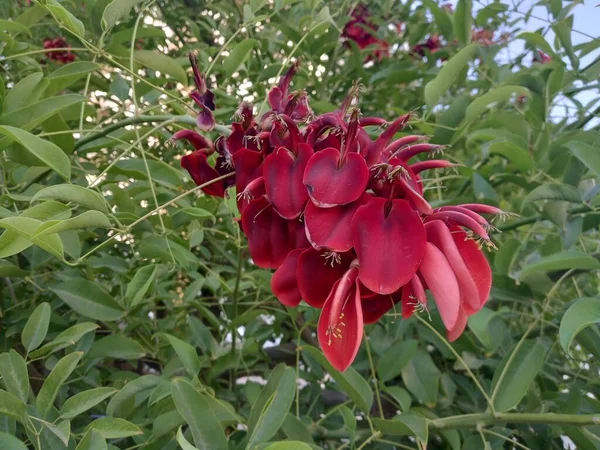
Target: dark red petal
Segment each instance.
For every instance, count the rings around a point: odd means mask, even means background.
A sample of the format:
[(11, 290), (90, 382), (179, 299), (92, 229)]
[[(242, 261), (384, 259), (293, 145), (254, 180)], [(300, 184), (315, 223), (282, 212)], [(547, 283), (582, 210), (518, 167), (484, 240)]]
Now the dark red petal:
[(303, 183), (303, 175), (308, 161), (313, 154), (312, 148), (305, 144), (300, 144), (298, 148), (298, 153), (297, 157), (285, 148), (281, 147), (271, 154), (265, 159), (263, 172), (265, 179), (265, 186), (268, 198), (273, 204), (278, 213), (284, 218), (289, 219), (293, 219), (300, 216), (308, 199), (308, 195), (307, 190)]
[(359, 291), (356, 280), (356, 267), (349, 270), (341, 280), (335, 286), (325, 303), (319, 319), (317, 334), (322, 351), (333, 367), (340, 371), (344, 371), (350, 366), (359, 350), (362, 338), (364, 325)]
[(271, 280), (271, 289), (274, 294), (282, 304), (291, 307), (295, 307), (301, 302), (301, 297), (296, 280), (296, 272), (299, 255), (304, 251), (300, 248), (289, 253), (281, 265), (274, 274)]
[(350, 203), (358, 199), (365, 190), (369, 180), (369, 170), (363, 157), (357, 153), (349, 153), (344, 163), (340, 167), (340, 152), (334, 148), (328, 148), (313, 155), (307, 164), (303, 180), (308, 190), (308, 194), (315, 204), (321, 207), (331, 207)]
[(353, 257), (349, 254), (340, 254), (340, 263), (327, 257), (327, 253), (322, 251), (318, 251), (312, 248), (308, 248), (302, 252), (299, 257), (296, 275), (299, 290), (303, 300), (311, 306), (317, 308), (322, 307), (335, 283), (339, 280), (348, 269)]
[(427, 161), (422, 161), (415, 163), (410, 166), (415, 174), (417, 174), (423, 171), (433, 169), (453, 167), (457, 165), (446, 160), (425, 160)]
[(171, 141), (175, 141), (183, 139), (189, 142), (196, 150), (205, 149), (212, 149), (212, 144), (205, 138), (195, 131), (191, 130), (180, 130), (173, 135), (170, 139)]
[(447, 330), (452, 330), (455, 326), (458, 320), (460, 305), (460, 293), (458, 283), (451, 266), (442, 252), (434, 245), (428, 242), (425, 248), (425, 253), (421, 264), (419, 268), (419, 272), (423, 278), (428, 288), (432, 293), (444, 324)]
[(311, 247), (311, 245), (307, 239), (305, 231), (304, 223), (300, 219), (288, 220), (288, 241), (292, 249), (305, 249)]
[(460, 309), (458, 319), (455, 325), (451, 330), (447, 330), (447, 337), (449, 342), (452, 342), (459, 338), (466, 326), (467, 322), (467, 316), (464, 311)]
[(288, 253), (294, 249), (289, 238), (288, 221), (280, 217), (269, 202), (264, 198), (253, 199), (244, 210), (241, 217), (242, 228), (248, 239), (248, 246), (252, 259), (257, 266), (264, 268), (277, 268), (282, 264)]
[(460, 253), (477, 287), (479, 294), (479, 308), (481, 308), (489, 298), (492, 282), (492, 272), (486, 257), (475, 241), (468, 239), (466, 233), (458, 227), (452, 227), (450, 231)]
[(421, 153), (427, 153), (437, 151), (444, 149), (444, 146), (433, 144), (425, 143), (421, 143), (404, 148), (397, 153), (397, 157), (405, 161), (409, 161), (413, 157)]
[(360, 267), (360, 280), (369, 289), (380, 294), (390, 294), (396, 291), (413, 277), (423, 257), (426, 239), (424, 228), (418, 213), (412, 209), (409, 203), (404, 200), (392, 200), (390, 211), (386, 215), (386, 198), (371, 198), (368, 203), (360, 207), (354, 216), (351, 224), (354, 248), (358, 256)]
[(359, 199), (354, 202), (344, 205), (331, 208), (320, 208), (311, 202), (306, 205), (304, 217), (307, 238), (315, 248), (326, 248), (338, 252), (344, 252), (349, 251), (352, 247), (351, 221), (355, 213), (360, 206), (366, 203), (370, 198), (369, 194), (364, 193)]
[(462, 306), (468, 305), (473, 310), (479, 309), (480, 299), (478, 291), (470, 272), (467, 267), (447, 225), (437, 219), (426, 224), (425, 225), (428, 241), (435, 245), (439, 249), (440, 249), (450, 264), (453, 270), (459, 285)]
[(429, 138), (427, 136), (419, 135), (408, 135), (398, 139), (392, 142), (386, 147), (384, 153), (391, 157), (392, 157), (396, 151), (402, 148), (407, 145), (409, 145)]
[(426, 221), (438, 220), (442, 221), (450, 226), (457, 225), (463, 226), (468, 228), (485, 240), (489, 240), (489, 236), (487, 232), (479, 222), (471, 217), (471, 216), (461, 212), (450, 210), (444, 210), (442, 211), (438, 211), (426, 218)]
[[(201, 185), (219, 177), (219, 173), (212, 167), (208, 164), (206, 152), (202, 150), (197, 150), (181, 158), (181, 166), (188, 171), (193, 180), (197, 185)], [(206, 194), (220, 197), (224, 197), (225, 189), (222, 181), (217, 181), (202, 189)]]
[(283, 112), (282, 102), (284, 94), (279, 87), (275, 87), (268, 93), (268, 101), (272, 109), (277, 112)]
[(362, 301), (363, 320), (365, 324), (371, 324), (376, 322), (395, 306), (401, 299), (401, 292), (399, 291), (393, 294), (380, 295), (378, 294), (369, 298), (363, 298)]
[(236, 190), (238, 194), (244, 191), (248, 184), (263, 174), (263, 168), (261, 165), (263, 161), (263, 157), (261, 153), (256, 151), (245, 148), (242, 148), (234, 154), (232, 158), (234, 163), (235, 169)]

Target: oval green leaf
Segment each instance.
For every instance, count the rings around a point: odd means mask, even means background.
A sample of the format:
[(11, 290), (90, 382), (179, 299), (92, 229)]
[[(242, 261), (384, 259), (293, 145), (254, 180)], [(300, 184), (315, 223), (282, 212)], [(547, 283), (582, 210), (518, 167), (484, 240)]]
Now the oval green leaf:
[(595, 323), (600, 323), (600, 300), (595, 298), (580, 298), (568, 308), (561, 321), (559, 331), (559, 338), (562, 348), (568, 353), (572, 342), (579, 332), (588, 326)]

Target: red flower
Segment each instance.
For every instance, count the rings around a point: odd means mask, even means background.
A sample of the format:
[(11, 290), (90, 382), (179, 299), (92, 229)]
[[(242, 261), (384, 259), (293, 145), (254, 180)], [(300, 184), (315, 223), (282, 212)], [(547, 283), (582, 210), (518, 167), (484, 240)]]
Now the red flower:
[[(63, 37), (57, 37), (53, 39), (45, 39), (43, 42), (44, 49), (49, 50), (45, 53), (49, 59), (65, 64), (75, 61), (75, 55), (68, 49), (71, 48), (71, 44), (70, 46)], [(66, 49), (68, 50), (60, 50), (54, 51), (50, 49)]]
[(367, 6), (363, 4), (358, 4), (351, 13), (351, 20), (345, 26), (341, 36), (347, 40), (351, 40), (355, 42), (361, 50), (372, 46), (372, 53), (366, 57), (366, 62), (374, 59), (380, 61), (384, 58), (389, 56), (389, 43), (376, 37), (377, 27), (370, 19), (370, 14)]
[[(243, 102), (228, 137), (221, 136), (213, 143), (191, 130), (178, 132), (172, 139), (185, 139), (197, 149), (181, 161), (197, 184), (206, 183), (228, 172), (235, 172), (235, 180), (214, 182), (203, 190), (209, 195), (224, 196), (229, 185), (236, 185), (241, 228), (247, 238), (250, 255), (257, 266), (276, 269), (271, 284), (273, 292), (284, 306), (295, 307), (303, 300), (310, 306), (322, 309), (318, 327), (319, 343), (330, 363), (339, 370), (345, 370), (353, 361), (360, 347), (364, 325), (377, 321), (399, 302), (404, 318), (428, 308), (425, 291), (430, 290), (451, 341), (464, 331), (467, 316), (476, 313), (487, 301), (491, 285), (491, 270), (478, 244), (492, 246), (488, 232), (493, 228), (481, 214), (502, 214), (497, 207), (473, 204), (432, 208), (425, 198), (421, 175), (423, 171), (450, 167), (455, 164), (443, 159), (412, 159), (440, 152), (445, 147), (427, 143), (424, 136), (406, 135), (394, 140), (394, 136), (406, 126), (411, 116), (407, 114), (390, 123), (375, 117), (360, 118), (358, 109), (351, 107), (358, 91), (355, 87), (337, 111), (312, 118), (305, 92), (289, 92), (297, 68), (295, 64), (268, 95), (271, 108), (258, 122), (254, 120), (251, 106)], [(204, 81), (193, 63), (198, 95), (207, 92)], [(386, 128), (373, 140), (365, 129), (368, 125)], [(219, 155), (214, 164), (209, 159), (213, 152)]]
[(546, 64), (547, 63), (552, 62), (552, 57), (540, 50), (537, 50), (537, 54), (534, 54), (533, 61), (534, 62), (538, 62), (542, 64)]

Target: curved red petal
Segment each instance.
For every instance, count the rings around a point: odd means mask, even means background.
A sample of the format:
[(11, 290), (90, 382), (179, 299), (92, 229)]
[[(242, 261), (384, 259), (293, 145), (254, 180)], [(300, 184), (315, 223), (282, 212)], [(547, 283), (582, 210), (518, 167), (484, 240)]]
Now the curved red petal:
[(336, 285), (325, 303), (319, 319), (317, 334), (322, 351), (333, 367), (340, 371), (346, 370), (352, 363), (360, 347), (364, 328), (360, 296), (353, 269), (350, 269), (344, 277)]
[[(197, 150), (181, 158), (181, 166), (188, 171), (194, 182), (198, 185), (204, 184), (219, 177), (219, 173), (212, 167), (208, 164), (206, 152), (203, 150)], [(224, 185), (222, 181), (217, 181), (207, 186), (202, 189), (206, 194), (219, 197), (224, 197), (225, 193)]]
[(316, 250), (313, 248), (308, 248), (301, 253), (298, 260), (296, 275), (298, 286), (302, 299), (311, 306), (317, 308), (322, 308), (334, 285), (344, 274), (348, 269), (353, 258), (351, 254), (347, 253), (339, 255), (339, 262), (337, 262), (325, 252)]
[(296, 279), (296, 272), (299, 256), (304, 251), (300, 248), (289, 253), (279, 268), (275, 272), (271, 280), (271, 289), (274, 294), (282, 304), (291, 307), (295, 307), (300, 303), (301, 298)]
[(466, 233), (459, 227), (452, 227), (450, 230), (453, 238), (458, 249), (466, 266), (470, 272), (479, 293), (479, 306), (478, 310), (485, 304), (489, 297), (492, 283), (492, 272), (488, 261), (483, 252), (473, 240), (468, 238)]
[(263, 268), (277, 268), (282, 264), (288, 253), (294, 249), (289, 237), (288, 221), (280, 217), (269, 202), (263, 197), (251, 201), (244, 210), (241, 217), (242, 228), (248, 239), (248, 245), (251, 257), (256, 265)]
[(186, 129), (176, 132), (170, 139), (171, 141), (184, 140), (188, 141), (196, 150), (205, 149), (212, 149), (212, 144), (206, 139), (195, 131)]
[(428, 288), (432, 293), (444, 324), (447, 330), (452, 330), (455, 326), (458, 319), (460, 307), (460, 295), (459, 286), (451, 266), (441, 250), (431, 243), (427, 242), (425, 249), (425, 253), (419, 271), (425, 282)]
[(459, 285), (461, 300), (461, 305), (468, 305), (470, 309), (476, 310), (479, 309), (480, 301), (479, 292), (471, 274), (467, 267), (448, 227), (442, 222), (438, 220), (434, 220), (424, 225), (427, 233), (427, 239), (443, 252), (453, 270)]
[(467, 314), (461, 309), (459, 313), (458, 319), (455, 325), (451, 330), (447, 330), (447, 337), (449, 342), (455, 341), (463, 332), (466, 326), (467, 322)]
[(267, 156), (264, 163), (264, 168), (265, 186), (268, 198), (273, 204), (278, 213), (284, 218), (289, 219), (294, 219), (300, 216), (308, 199), (308, 195), (307, 190), (303, 183), (303, 179), (304, 171), (309, 160), (313, 153), (312, 148), (305, 144), (299, 144), (297, 157), (285, 148), (280, 147), (273, 153)]
[(390, 211), (386, 214), (386, 198), (371, 198), (367, 203), (359, 208), (355, 214), (351, 223), (353, 244), (359, 260), (360, 268), (359, 278), (364, 285), (372, 291), (381, 294), (390, 294), (396, 291), (413, 277), (423, 257), (426, 239), (424, 228), (418, 213), (412, 209), (409, 203), (404, 200), (392, 200)]
[(320, 208), (311, 202), (307, 203), (304, 213), (305, 226), (307, 238), (315, 248), (327, 248), (333, 251), (340, 252), (345, 252), (350, 250), (352, 246), (351, 221), (358, 208), (367, 202), (370, 198), (369, 194), (363, 193), (359, 199), (351, 203), (331, 208)]
[(321, 207), (331, 207), (350, 203), (358, 199), (365, 190), (369, 180), (369, 169), (363, 157), (357, 153), (349, 153), (344, 163), (339, 167), (341, 153), (336, 148), (328, 148), (314, 154), (310, 159), (306, 167), (303, 179), (310, 197), (315, 204)]

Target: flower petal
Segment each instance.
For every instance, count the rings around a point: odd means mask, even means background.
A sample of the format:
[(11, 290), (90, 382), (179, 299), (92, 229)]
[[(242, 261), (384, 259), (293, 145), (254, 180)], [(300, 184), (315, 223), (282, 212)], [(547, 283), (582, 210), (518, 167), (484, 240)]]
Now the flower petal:
[(419, 272), (426, 284), (428, 288), (432, 293), (444, 324), (447, 330), (451, 330), (455, 327), (458, 320), (460, 305), (460, 295), (459, 286), (451, 266), (442, 252), (434, 244), (427, 242), (423, 259), (419, 268)]
[(353, 241), (353, 245), (358, 256), (360, 267), (360, 280), (371, 291), (381, 294), (390, 294), (396, 291), (413, 277), (422, 260), (426, 241), (425, 231), (418, 213), (412, 209), (409, 203), (404, 200), (392, 200), (390, 211), (386, 214), (386, 198), (371, 198), (367, 203), (359, 208), (353, 217), (351, 225)]
[(327, 253), (313, 248), (308, 248), (301, 253), (298, 260), (296, 276), (299, 290), (303, 300), (311, 306), (317, 308), (322, 308), (328, 296), (334, 285), (344, 274), (348, 269), (353, 258), (349, 253), (339, 255), (339, 262), (327, 257)]
[(264, 168), (265, 186), (268, 198), (273, 204), (278, 213), (284, 218), (289, 219), (293, 219), (300, 216), (308, 199), (308, 195), (307, 190), (303, 183), (303, 179), (304, 171), (309, 160), (313, 153), (312, 148), (305, 144), (298, 145), (298, 155), (294, 156), (290, 151), (283, 147), (279, 147), (275, 152), (267, 156), (264, 163)]
[(295, 307), (301, 302), (301, 297), (296, 280), (296, 272), (298, 259), (303, 250), (304, 249), (298, 249), (289, 253), (279, 268), (275, 272), (271, 280), (271, 288), (274, 294), (282, 304), (291, 307)]
[(248, 245), (251, 257), (256, 265), (263, 268), (277, 268), (282, 264), (288, 253), (294, 249), (290, 241), (287, 221), (279, 216), (267, 199), (261, 197), (250, 202), (245, 208), (241, 217), (242, 228), (248, 239)]
[(356, 279), (357, 272), (356, 268), (351, 268), (335, 286), (325, 303), (319, 319), (317, 334), (322, 351), (333, 367), (340, 371), (344, 371), (350, 366), (359, 350), (362, 338), (364, 325), (359, 290)]
[(363, 314), (363, 320), (365, 324), (371, 324), (376, 322), (389, 311), (394, 308), (397, 303), (401, 301), (401, 292), (399, 291), (392, 294), (380, 295), (378, 294), (369, 298), (363, 298), (361, 303)]
[(367, 202), (370, 198), (369, 194), (363, 193), (359, 199), (351, 203), (331, 208), (320, 208), (311, 202), (307, 203), (304, 213), (305, 226), (308, 239), (315, 248), (327, 248), (333, 251), (340, 252), (344, 252), (349, 251), (352, 247), (351, 221), (358, 208)]
[[(193, 180), (198, 186), (219, 177), (219, 173), (212, 167), (208, 164), (206, 152), (203, 150), (196, 150), (190, 154), (183, 156), (181, 160), (182, 167), (188, 171)], [(222, 181), (218, 181), (209, 185), (202, 189), (206, 194), (219, 197), (224, 197), (225, 193), (224, 185)]]
[(467, 267), (448, 227), (442, 222), (438, 220), (434, 220), (424, 225), (427, 233), (427, 240), (440, 249), (450, 264), (458, 282), (460, 291), (462, 305), (468, 305), (471, 310), (479, 310), (480, 300), (479, 293), (471, 274)]
[(447, 330), (447, 337), (449, 342), (455, 341), (463, 332), (466, 326), (467, 322), (467, 314), (461, 309), (459, 313), (458, 319), (455, 325), (451, 330)]
[(340, 166), (340, 152), (334, 148), (328, 148), (314, 154), (310, 159), (306, 167), (303, 180), (308, 190), (308, 194), (315, 204), (321, 207), (331, 207), (350, 203), (358, 199), (364, 192), (369, 180), (369, 170), (363, 157), (357, 153), (349, 153), (344, 163)]

